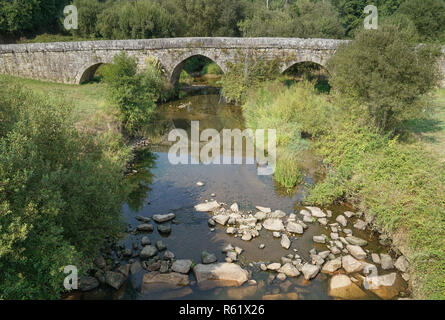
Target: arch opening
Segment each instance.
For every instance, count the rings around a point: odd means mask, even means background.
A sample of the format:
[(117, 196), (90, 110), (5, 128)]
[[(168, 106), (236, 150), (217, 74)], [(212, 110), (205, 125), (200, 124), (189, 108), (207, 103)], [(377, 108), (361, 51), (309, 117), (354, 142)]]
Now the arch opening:
[(174, 86), (178, 85), (181, 86), (204, 85), (217, 86), (220, 79), (223, 73), (223, 71), (219, 64), (212, 59), (206, 56), (200, 54), (196, 54), (188, 57), (177, 64), (172, 73), (171, 82)]
[(102, 80), (103, 76), (103, 68), (108, 64), (106, 63), (96, 63), (98, 64), (94, 64), (89, 67), (84, 71), (83, 72), (80, 78), (79, 83), (80, 84), (91, 82), (99, 82)]
[(282, 73), (285, 79), (285, 83), (289, 85), (300, 81), (307, 80), (315, 83), (315, 88), (320, 92), (329, 92), (331, 88), (329, 84), (329, 74), (328, 70), (324, 66), (319, 63), (314, 62), (310, 61), (300, 61), (302, 62), (297, 62), (287, 67)]

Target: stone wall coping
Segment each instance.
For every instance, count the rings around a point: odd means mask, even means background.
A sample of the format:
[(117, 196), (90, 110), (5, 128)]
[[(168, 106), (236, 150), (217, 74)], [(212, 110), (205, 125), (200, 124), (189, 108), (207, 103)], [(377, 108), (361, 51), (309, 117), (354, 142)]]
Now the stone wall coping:
[(318, 38), (307, 39), (297, 38), (250, 38), (216, 37), (197, 37), (189, 38), (172, 38), (150, 39), (118, 40), (107, 40), (68, 42), (33, 43), (23, 44), (14, 44), (0, 45), (0, 54), (5, 53), (36, 52), (55, 52), (97, 50), (144, 50), (190, 48), (228, 48), (253, 48), (258, 49), (265, 48), (304, 49), (335, 50), (340, 45), (348, 42), (348, 40), (322, 39)]

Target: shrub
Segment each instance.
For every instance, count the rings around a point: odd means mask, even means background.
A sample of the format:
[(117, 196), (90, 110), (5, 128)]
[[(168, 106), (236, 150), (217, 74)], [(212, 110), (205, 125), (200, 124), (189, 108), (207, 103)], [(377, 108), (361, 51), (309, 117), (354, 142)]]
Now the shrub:
[(275, 79), (279, 76), (279, 61), (275, 60), (267, 60), (260, 56), (254, 57), (250, 56), (245, 58), (243, 62), (229, 64), (229, 71), (224, 74), (221, 79), (222, 89), (222, 94), (229, 102), (236, 103), (244, 103), (246, 98), (247, 92), (251, 89), (258, 88), (263, 82)]
[(146, 68), (137, 74), (137, 64), (135, 59), (127, 56), (124, 52), (114, 57), (113, 64), (107, 65), (104, 70), (104, 80), (107, 85), (110, 100), (117, 105), (120, 112), (123, 125), (126, 130), (130, 135), (134, 135), (144, 124), (153, 120), (156, 114), (156, 101), (167, 99), (171, 90), (161, 70), (151, 63), (147, 63)]
[(115, 238), (124, 226), (120, 220), (121, 206), (126, 194), (123, 172), (130, 153), (118, 137), (110, 135), (94, 137), (75, 130), (69, 107), (53, 102), (47, 97), (38, 96), (16, 88), (4, 88), (0, 93), (0, 114), (2, 118), (0, 125), (0, 270), (0, 299), (57, 299), (63, 290), (64, 265), (76, 265), (82, 273), (90, 266), (92, 259), (108, 238)]
[(354, 41), (339, 49), (336, 53), (328, 62), (328, 68), (331, 74), (330, 84), (343, 98), (349, 100), (344, 104), (346, 113), (353, 113), (361, 117), (363, 121), (376, 127), (383, 131), (398, 129), (403, 120), (424, 113), (429, 105), (424, 103), (428, 93), (437, 83), (440, 76), (436, 61), (439, 53), (437, 49), (426, 45), (416, 48), (416, 35), (399, 25), (392, 25), (388, 23), (380, 25), (378, 30), (364, 30), (358, 33)]

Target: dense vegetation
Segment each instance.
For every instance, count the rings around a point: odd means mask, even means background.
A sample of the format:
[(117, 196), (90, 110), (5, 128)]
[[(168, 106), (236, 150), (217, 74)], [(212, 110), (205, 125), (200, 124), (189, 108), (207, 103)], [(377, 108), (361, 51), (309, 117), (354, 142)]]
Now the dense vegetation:
[[(249, 94), (243, 110), (249, 127), (277, 128), (279, 149), (277, 163), (284, 158), (285, 166), (277, 166), (274, 179), (288, 187), (300, 178), (301, 173), (295, 169), (299, 150), (308, 146), (322, 158), (327, 172), (326, 178), (312, 189), (306, 201), (312, 204), (323, 206), (339, 201), (348, 201), (354, 204), (374, 221), (374, 227), (390, 236), (411, 262), (412, 270), (412, 288), (415, 298), (443, 299), (445, 290), (443, 271), (445, 267), (445, 228), (443, 217), (445, 210), (445, 163), (416, 140), (405, 122), (429, 119), (431, 107), (429, 96), (438, 80), (435, 59), (437, 50), (433, 47), (414, 48), (413, 42), (417, 35), (414, 30), (405, 26), (387, 24), (375, 31), (362, 31), (356, 35), (356, 41), (339, 50), (332, 59), (331, 80), (334, 89), (329, 96), (319, 95), (309, 82), (301, 82), (288, 87), (278, 82), (260, 84), (258, 88)], [(293, 157), (293, 166), (287, 167), (289, 157)], [(311, 140), (303, 140), (302, 133), (310, 136)]]
[(110, 101), (117, 106), (125, 132), (130, 135), (135, 135), (140, 128), (146, 123), (152, 121), (156, 114), (156, 102), (159, 100), (164, 100), (170, 95), (172, 91), (160, 65), (154, 61), (148, 61), (144, 70), (137, 72), (137, 63), (135, 59), (126, 55), (124, 51), (120, 54), (115, 56), (113, 63), (105, 66), (104, 71), (104, 80), (108, 89), (108, 94)]
[[(390, 17), (403, 17), (411, 21), (423, 40), (445, 41), (445, 4), (444, 0), (312, 0), (130, 0), (126, 1), (108, 0), (7, 0), (0, 2), (0, 40), (13, 41), (23, 37), (30, 39), (38, 36), (36, 41), (46, 41), (86, 39), (111, 39), (198, 36), (271, 36), (294, 37), (350, 38), (362, 28), (365, 15), (362, 11), (367, 4), (377, 5), (380, 20)], [(71, 2), (78, 8), (79, 20), (79, 29), (68, 31), (63, 29), (63, 6)]]
[(95, 256), (106, 240), (117, 236), (123, 226), (120, 219), (121, 206), (128, 189), (123, 178), (123, 171), (129, 158), (129, 150), (124, 145), (120, 136), (109, 132), (94, 136), (75, 128), (71, 110), (66, 104), (13, 86), (9, 87), (2, 84), (0, 97), (0, 208), (0, 299), (25, 299), (58, 298), (63, 289), (62, 285), (64, 276), (63, 269), (65, 265), (76, 265), (80, 272), (85, 272), (91, 262), (91, 257)]

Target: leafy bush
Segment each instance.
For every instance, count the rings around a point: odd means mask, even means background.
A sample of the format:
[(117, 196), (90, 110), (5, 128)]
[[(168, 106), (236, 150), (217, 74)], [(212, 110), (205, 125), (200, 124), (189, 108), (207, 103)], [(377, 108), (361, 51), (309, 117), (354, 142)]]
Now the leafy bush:
[(0, 299), (43, 299), (58, 298), (63, 289), (64, 265), (76, 265), (82, 273), (89, 267), (92, 259), (107, 239), (116, 237), (123, 227), (120, 220), (121, 204), (126, 195), (123, 172), (130, 153), (119, 138), (110, 134), (96, 137), (75, 130), (69, 108), (62, 104), (55, 103), (48, 97), (38, 96), (16, 88), (3, 88), (0, 92), (0, 173), (0, 270)]
[(222, 94), (229, 102), (238, 103), (244, 103), (248, 91), (259, 87), (263, 82), (275, 79), (279, 76), (279, 62), (276, 60), (267, 60), (260, 56), (257, 57), (253, 56), (245, 57), (243, 62), (233, 63), (228, 63), (229, 71), (224, 74), (221, 79), (222, 87)]
[(202, 71), (202, 75), (210, 74), (213, 75), (222, 75), (223, 73), (223, 72), (220, 67), (216, 63), (212, 62), (206, 65), (205, 65)]
[(123, 125), (129, 134), (134, 135), (143, 124), (152, 120), (156, 114), (156, 101), (165, 99), (168, 97), (170, 90), (169, 86), (161, 70), (151, 63), (147, 63), (146, 68), (137, 74), (137, 61), (123, 52), (115, 56), (112, 64), (106, 66), (104, 70), (104, 80), (108, 88), (110, 100), (117, 105), (120, 112)]
[(424, 103), (428, 93), (437, 83), (440, 77), (437, 58), (440, 53), (438, 49), (427, 45), (416, 47), (416, 35), (412, 33), (410, 29), (405, 29), (400, 25), (394, 25), (387, 23), (379, 26), (378, 30), (364, 30), (358, 33), (354, 41), (339, 49), (336, 53), (328, 62), (328, 68), (331, 74), (330, 84), (343, 98), (349, 100), (344, 104), (346, 113), (353, 113), (361, 117), (365, 123), (369, 123), (383, 131), (398, 129), (403, 120), (413, 117), (425, 112), (429, 104)]

